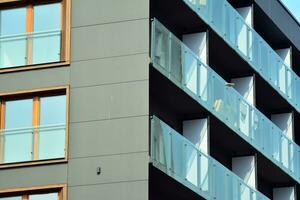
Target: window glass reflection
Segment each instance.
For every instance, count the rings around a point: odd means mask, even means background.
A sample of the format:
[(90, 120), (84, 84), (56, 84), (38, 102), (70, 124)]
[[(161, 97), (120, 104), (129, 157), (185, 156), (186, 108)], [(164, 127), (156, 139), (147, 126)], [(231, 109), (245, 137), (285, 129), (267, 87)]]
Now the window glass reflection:
[(27, 99), (23, 100), (6, 101), (5, 120), (4, 145), (4, 162), (7, 163), (27, 161), (32, 160), (32, 153), (33, 133), (31, 128), (32, 124), (32, 105), (33, 99)]
[(66, 120), (66, 97), (65, 95), (61, 95), (59, 96), (41, 97), (40, 100), (40, 124), (41, 126), (46, 125), (61, 124), (65, 124)]
[(53, 3), (55, 4), (50, 4), (34, 6), (34, 31), (36, 32), (54, 30), (60, 30), (61, 9), (61, 4), (59, 3)]
[(31, 195), (29, 196), (29, 200), (58, 200), (58, 193), (50, 193), (48, 194), (41, 194)]
[(18, 8), (14, 9), (0, 10), (0, 35), (3, 36), (19, 34), (22, 34), (26, 32), (26, 8)]

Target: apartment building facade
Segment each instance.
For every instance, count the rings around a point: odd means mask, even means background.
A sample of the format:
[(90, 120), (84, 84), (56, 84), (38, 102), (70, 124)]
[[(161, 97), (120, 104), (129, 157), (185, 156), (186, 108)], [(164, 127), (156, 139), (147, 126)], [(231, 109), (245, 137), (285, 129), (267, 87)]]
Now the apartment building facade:
[(300, 198), (300, 152), (298, 131), (300, 119), (300, 54), (300, 25), (279, 0), (93, 0), (0, 0), (0, 200), (91, 200), (102, 199), (143, 200), (177, 199), (262, 200), (268, 199), (281, 200), (294, 200)]

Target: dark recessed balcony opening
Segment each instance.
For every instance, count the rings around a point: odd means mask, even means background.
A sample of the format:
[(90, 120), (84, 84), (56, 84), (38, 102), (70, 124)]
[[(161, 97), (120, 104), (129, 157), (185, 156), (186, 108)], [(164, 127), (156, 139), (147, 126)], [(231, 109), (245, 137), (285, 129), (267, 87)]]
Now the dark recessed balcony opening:
[(163, 0), (165, 1), (157, 0), (151, 0), (150, 3), (151, 7), (150, 12), (150, 17), (155, 18), (161, 22), (165, 26), (175, 35), (180, 38), (185, 34), (206, 31), (208, 27), (197, 15), (194, 11), (190, 8), (181, 0)]
[(151, 164), (149, 164), (149, 200), (164, 200), (168, 199), (185, 200), (206, 200), (191, 190), (175, 180), (164, 173), (155, 167)]
[(265, 195), (271, 198), (272, 196), (272, 190), (270, 189), (276, 186), (291, 185), (295, 184), (292, 178), (284, 172), (271, 161), (257, 151), (253, 146), (248, 143), (226, 125), (209, 112), (199, 103), (178, 87), (152, 66), (150, 66), (150, 114), (158, 117), (179, 133), (183, 134), (184, 130), (183, 125), (184, 121), (199, 119), (208, 118), (209, 122), (209, 127), (208, 154), (224, 166), (231, 170), (233, 157), (253, 155), (256, 157), (257, 173), (256, 185), (258, 190)]

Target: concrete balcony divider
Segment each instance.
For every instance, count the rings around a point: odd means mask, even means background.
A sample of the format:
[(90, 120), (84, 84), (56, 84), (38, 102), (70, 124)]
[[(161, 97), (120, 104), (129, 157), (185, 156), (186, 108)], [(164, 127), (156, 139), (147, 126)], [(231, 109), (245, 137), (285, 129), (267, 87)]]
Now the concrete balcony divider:
[(225, 0), (182, 0), (203, 20), (228, 44), (264, 79), (300, 113), (300, 78), (285, 62), (256, 31), (247, 24), (242, 16)]
[(175, 179), (201, 196), (207, 199), (238, 200), (266, 200), (269, 199), (253, 188), (249, 187), (244, 181), (217, 161), (208, 155), (200, 151), (187, 139), (178, 133), (165, 123), (155, 116), (153, 116), (151, 120), (151, 158), (153, 165), (171, 177)]
[(253, 106), (246, 101), (236, 90), (228, 86), (228, 83), (208, 66), (202, 63), (194, 53), (161, 24), (155, 18), (152, 23), (152, 43), (151, 58), (153, 66), (156, 69), (175, 84), (226, 125), (280, 168), (298, 182), (300, 182), (300, 150), (299, 146), (285, 135), (282, 130), (278, 127), (269, 119)]

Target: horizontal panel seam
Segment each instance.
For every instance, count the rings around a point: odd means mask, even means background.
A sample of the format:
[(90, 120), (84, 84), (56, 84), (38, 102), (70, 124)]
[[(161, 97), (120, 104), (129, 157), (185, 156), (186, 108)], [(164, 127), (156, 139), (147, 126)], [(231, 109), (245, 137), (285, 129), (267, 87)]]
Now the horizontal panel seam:
[(120, 181), (108, 182), (104, 183), (90, 184), (74, 185), (70, 185), (68, 186), (69, 188), (74, 187), (79, 187), (90, 186), (105, 185), (114, 184), (123, 183), (127, 183), (142, 182), (148, 182), (149, 179), (139, 179), (137, 180), (132, 180), (124, 181)]
[(70, 156), (69, 161), (73, 160), (82, 159), (92, 158), (103, 157), (118, 156), (126, 155), (137, 154), (143, 154), (148, 153), (148, 150), (143, 151), (129, 152), (120, 153), (110, 154), (95, 155), (91, 156), (87, 156), (71, 157)]
[(72, 26), (72, 29), (75, 29), (89, 27), (98, 26), (112, 24), (122, 23), (131, 22), (140, 21), (149, 20), (151, 19), (147, 17), (145, 18), (139, 18), (124, 20), (116, 21), (108, 22), (93, 24), (86, 25), (76, 26)]
[(102, 86), (117, 85), (127, 84), (131, 83), (142, 82), (146, 82), (150, 80), (148, 79), (136, 79), (138, 80), (124, 81), (117, 82), (107, 83), (98, 84), (90, 85), (77, 86), (73, 87), (71, 85), (71, 90), (74, 89), (80, 89), (84, 88), (97, 87)]
[(125, 119), (129, 118), (129, 119), (133, 118), (148, 117), (150, 116), (146, 114), (147, 115), (134, 115), (122, 117), (109, 118), (105, 119), (97, 119), (93, 120), (79, 121), (70, 122), (70, 125), (75, 124), (85, 123), (96, 122), (107, 121), (116, 120)]

